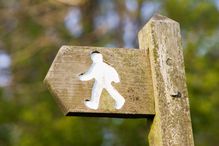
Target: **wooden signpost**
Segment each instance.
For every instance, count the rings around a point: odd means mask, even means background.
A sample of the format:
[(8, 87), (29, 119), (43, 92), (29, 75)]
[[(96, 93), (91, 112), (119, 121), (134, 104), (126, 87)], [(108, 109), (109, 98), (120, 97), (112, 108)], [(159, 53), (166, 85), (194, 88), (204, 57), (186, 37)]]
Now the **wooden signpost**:
[(180, 29), (178, 23), (166, 17), (160, 15), (156, 15), (139, 31), (139, 49), (110, 48), (73, 46), (62, 46), (58, 53), (47, 74), (44, 81), (55, 98), (65, 115), (72, 116), (117, 117), (123, 117), (134, 118), (139, 117), (152, 119), (151, 129), (149, 135), (149, 144), (153, 146), (194, 146), (189, 106), (189, 102), (185, 78), (183, 55), (181, 41)]

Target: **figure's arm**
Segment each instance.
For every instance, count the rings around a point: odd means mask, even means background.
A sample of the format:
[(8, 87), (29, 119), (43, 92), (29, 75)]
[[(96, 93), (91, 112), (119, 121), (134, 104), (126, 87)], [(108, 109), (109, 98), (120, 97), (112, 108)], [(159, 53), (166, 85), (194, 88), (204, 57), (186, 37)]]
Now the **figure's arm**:
[(88, 71), (79, 75), (79, 79), (82, 81), (86, 81), (90, 80), (94, 78), (95, 69), (94, 65), (91, 65), (91, 66)]

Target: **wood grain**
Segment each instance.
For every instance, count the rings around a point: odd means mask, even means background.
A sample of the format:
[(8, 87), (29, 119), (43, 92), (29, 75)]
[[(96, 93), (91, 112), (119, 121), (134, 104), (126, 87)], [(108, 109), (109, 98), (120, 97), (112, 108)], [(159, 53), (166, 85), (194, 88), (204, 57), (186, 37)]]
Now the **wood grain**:
[(184, 63), (181, 41), (180, 29), (178, 23), (166, 17), (160, 15), (156, 15), (147, 23), (139, 33), (139, 43), (141, 49), (149, 52), (153, 83), (155, 106), (155, 114), (149, 135), (149, 140), (150, 146), (192, 146), (194, 145), (189, 107), (189, 102), (185, 78)]
[[(91, 116), (118, 117), (144, 117), (150, 115), (154, 115), (155, 112), (154, 107), (152, 79), (151, 74), (148, 54), (144, 50), (134, 49), (112, 48), (91, 47), (73, 46), (63, 46), (59, 51), (46, 76), (44, 82), (48, 87), (58, 103), (65, 115), (87, 116)], [(94, 81), (89, 81), (83, 82), (79, 80), (78, 75), (86, 71), (90, 66), (92, 62), (90, 58), (90, 53), (95, 50), (99, 51), (103, 56), (104, 60), (116, 69), (120, 77), (121, 82), (113, 85), (118, 91), (126, 100), (126, 102), (122, 109), (118, 110), (114, 109), (114, 101), (104, 89), (100, 99), (100, 106), (98, 110), (92, 110), (87, 108), (84, 104), (84, 100), (89, 98), (91, 94), (91, 90)]]

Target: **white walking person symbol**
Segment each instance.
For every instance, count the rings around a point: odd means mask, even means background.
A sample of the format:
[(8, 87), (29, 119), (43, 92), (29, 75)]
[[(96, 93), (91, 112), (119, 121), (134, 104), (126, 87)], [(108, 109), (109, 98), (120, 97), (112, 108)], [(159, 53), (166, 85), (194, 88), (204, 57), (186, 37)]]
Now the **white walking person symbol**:
[(120, 81), (119, 75), (118, 74), (116, 70), (111, 66), (105, 63), (104, 63), (102, 54), (101, 53), (97, 51), (93, 51), (91, 54), (91, 59), (93, 62), (88, 71), (79, 75), (79, 79), (82, 81), (87, 81), (92, 79), (96, 79), (95, 80), (92, 90), (92, 94), (91, 97), (89, 101), (85, 101), (85, 104), (88, 108), (93, 109), (98, 109), (100, 97), (103, 89), (106, 89), (110, 95), (115, 101), (115, 108), (117, 109), (121, 109), (123, 106), (125, 102), (125, 99), (119, 93), (111, 84), (112, 82), (119, 83)]

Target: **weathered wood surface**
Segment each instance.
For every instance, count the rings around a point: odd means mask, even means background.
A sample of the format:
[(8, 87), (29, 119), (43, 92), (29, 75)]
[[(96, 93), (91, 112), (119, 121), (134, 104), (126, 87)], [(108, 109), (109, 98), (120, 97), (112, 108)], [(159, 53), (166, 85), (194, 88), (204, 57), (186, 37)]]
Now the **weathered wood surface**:
[[(55, 97), (58, 103), (65, 115), (96, 116), (100, 116), (127, 117), (143, 117), (147, 115), (154, 115), (154, 104), (152, 87), (152, 79), (151, 74), (148, 54), (143, 52), (145, 50), (133, 49), (112, 48), (90, 47), (68, 46), (63, 46), (59, 51), (54, 61), (51, 66), (47, 75), (44, 81), (49, 88), (51, 92)], [(84, 72), (88, 69), (92, 62), (90, 58), (90, 53), (95, 50), (99, 51), (103, 56), (104, 60), (116, 69), (120, 77), (121, 82), (113, 85), (126, 100), (125, 104), (122, 109), (118, 110), (114, 109), (114, 101), (104, 89), (100, 99), (100, 106), (98, 110), (88, 109), (84, 104), (84, 100), (89, 98), (91, 94), (91, 90), (94, 81), (89, 81), (83, 82), (79, 80), (79, 74)]]
[(191, 122), (189, 106), (189, 102), (185, 78), (184, 64), (182, 48), (181, 41), (180, 29), (178, 23), (164, 16), (156, 15), (147, 23), (139, 33), (139, 39), (140, 49), (145, 50), (147, 53), (149, 50), (150, 61), (152, 74), (154, 94), (155, 104), (155, 114), (149, 135), (149, 140), (150, 146), (194, 146), (193, 138)]

